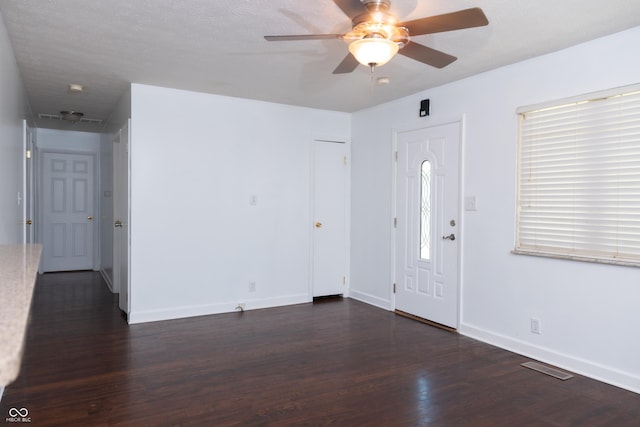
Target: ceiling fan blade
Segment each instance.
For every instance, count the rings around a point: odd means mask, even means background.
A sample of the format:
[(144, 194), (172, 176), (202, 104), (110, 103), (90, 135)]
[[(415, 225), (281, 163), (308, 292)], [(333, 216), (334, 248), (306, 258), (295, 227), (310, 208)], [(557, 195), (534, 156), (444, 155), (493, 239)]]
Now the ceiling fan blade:
[(335, 4), (351, 19), (358, 15), (362, 14), (365, 10), (360, 0), (334, 0)]
[(488, 25), (488, 20), (481, 8), (471, 8), (455, 12), (428, 17), (400, 23), (399, 26), (408, 28), (410, 36), (436, 33), (462, 29)]
[(350, 52), (343, 60), (335, 69), (332, 74), (338, 74), (351, 73), (356, 69), (359, 64), (353, 55)]
[(343, 34), (312, 34), (310, 35), (282, 35), (268, 36), (264, 36), (264, 39), (268, 41), (285, 41), (308, 40), (313, 40), (336, 39), (341, 39), (345, 38)]
[(443, 68), (456, 60), (457, 58), (440, 51), (428, 47), (414, 42), (410, 42), (400, 50), (398, 53), (415, 60), (437, 68)]

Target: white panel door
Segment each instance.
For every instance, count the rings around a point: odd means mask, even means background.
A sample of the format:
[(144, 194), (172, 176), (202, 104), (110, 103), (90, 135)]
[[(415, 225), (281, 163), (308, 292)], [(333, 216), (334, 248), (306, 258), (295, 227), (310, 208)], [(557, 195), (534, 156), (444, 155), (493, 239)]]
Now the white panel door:
[(395, 309), (457, 329), (458, 315), (458, 250), (459, 236), (457, 232), (459, 220), (459, 167), (460, 129), (459, 122), (445, 125), (398, 133), (397, 138), (397, 194), (396, 257), (396, 288)]
[(343, 294), (346, 281), (347, 249), (346, 222), (347, 172), (347, 155), (346, 144), (341, 142), (314, 141), (312, 145), (313, 189), (313, 210), (312, 283), (312, 293), (314, 297), (332, 295)]
[(130, 313), (129, 262), (129, 142), (129, 128), (128, 123), (120, 132), (113, 144), (113, 193), (114, 209), (113, 216), (114, 220), (113, 237), (113, 274), (114, 290), (119, 293), (119, 308), (128, 315)]
[(42, 263), (42, 272), (58, 271), (85, 270), (93, 268), (94, 231), (94, 155), (45, 152), (42, 158), (42, 237), (43, 250)]

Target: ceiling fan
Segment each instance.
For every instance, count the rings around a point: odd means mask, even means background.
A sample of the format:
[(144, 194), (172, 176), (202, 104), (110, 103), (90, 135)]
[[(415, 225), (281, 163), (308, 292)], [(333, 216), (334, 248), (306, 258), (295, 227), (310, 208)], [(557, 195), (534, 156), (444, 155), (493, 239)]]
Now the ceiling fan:
[(398, 18), (389, 12), (391, 0), (333, 0), (336, 4), (352, 21), (352, 29), (348, 33), (342, 34), (280, 35), (263, 37), (268, 41), (318, 40), (327, 39), (335, 39), (349, 42), (349, 53), (333, 72), (333, 74), (341, 74), (353, 72), (359, 64), (369, 66), (373, 72), (376, 66), (380, 66), (386, 63), (397, 53), (437, 68), (442, 68), (455, 61), (456, 57), (409, 40), (411, 36), (423, 35), (488, 25), (488, 20), (480, 8), (472, 8), (450, 13), (403, 22), (398, 22)]

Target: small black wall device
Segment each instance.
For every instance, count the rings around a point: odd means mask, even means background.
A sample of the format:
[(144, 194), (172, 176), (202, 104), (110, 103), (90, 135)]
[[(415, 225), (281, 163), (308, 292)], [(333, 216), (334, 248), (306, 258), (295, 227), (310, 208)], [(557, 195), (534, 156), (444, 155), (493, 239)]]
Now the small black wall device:
[(425, 99), (420, 101), (420, 107), (419, 116), (422, 117), (429, 116), (430, 112), (429, 113), (430, 107), (430, 101), (429, 99)]

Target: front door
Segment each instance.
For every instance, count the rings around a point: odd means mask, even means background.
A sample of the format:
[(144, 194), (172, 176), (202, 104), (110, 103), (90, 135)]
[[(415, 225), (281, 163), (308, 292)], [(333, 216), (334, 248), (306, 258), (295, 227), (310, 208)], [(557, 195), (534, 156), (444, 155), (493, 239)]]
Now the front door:
[(395, 306), (397, 310), (453, 328), (457, 328), (458, 318), (458, 300), (459, 178), (460, 123), (453, 123), (444, 125), (397, 133), (396, 242), (396, 285)]
[(93, 269), (94, 229), (94, 166), (95, 160), (94, 155), (45, 152), (42, 157), (42, 184), (41, 188), (42, 200), (42, 242), (43, 246), (42, 267), (43, 272)]
[(342, 142), (322, 141), (314, 141), (312, 145), (313, 189), (313, 195), (312, 278), (312, 293), (313, 297), (342, 294), (346, 286), (347, 244), (346, 232), (347, 228), (346, 216), (347, 192), (347, 153), (346, 144)]

